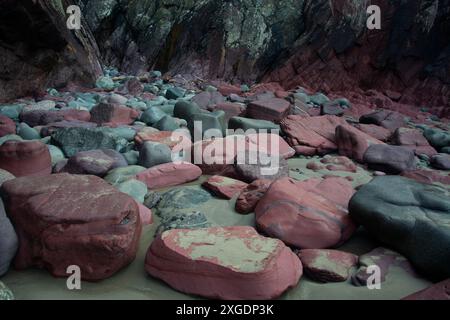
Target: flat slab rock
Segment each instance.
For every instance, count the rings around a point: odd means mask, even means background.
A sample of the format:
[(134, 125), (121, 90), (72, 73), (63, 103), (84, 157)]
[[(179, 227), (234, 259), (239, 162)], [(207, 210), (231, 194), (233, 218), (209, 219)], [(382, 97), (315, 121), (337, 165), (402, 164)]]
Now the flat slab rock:
[(240, 227), (213, 228), (190, 230), (174, 230), (166, 231), (153, 242), (147, 253), (145, 264), (146, 271), (151, 275), (164, 281), (177, 290), (186, 293), (199, 295), (208, 298), (232, 300), (242, 299), (251, 300), (273, 299), (278, 297), (288, 289), (294, 287), (298, 282), (302, 274), (302, 265), (297, 256), (279, 240), (260, 236), (253, 227)]
[(351, 183), (344, 178), (330, 177), (326, 179), (312, 179), (300, 182), (289, 178), (283, 178), (274, 182), (259, 202), (255, 210), (257, 228), (265, 234), (282, 240), (287, 244), (298, 248), (311, 249), (322, 249), (335, 247), (347, 241), (355, 230), (356, 226), (348, 214), (347, 205), (354, 192)]
[(348, 280), (352, 267), (356, 266), (358, 262), (358, 256), (353, 254), (337, 250), (315, 249), (305, 249), (299, 251), (298, 255), (304, 268), (305, 275), (314, 280), (322, 283), (335, 282), (343, 282)]
[(229, 199), (233, 198), (237, 194), (239, 194), (242, 190), (246, 188), (248, 184), (244, 182), (226, 177), (216, 175), (210, 178), (205, 182), (203, 183), (203, 187), (210, 191), (217, 196), (222, 198)]
[(168, 163), (156, 166), (149, 169), (141, 172), (136, 175), (136, 179), (145, 183), (149, 189), (157, 189), (175, 186), (179, 185), (196, 180), (202, 175), (202, 170), (197, 166), (187, 162), (183, 162), (181, 163)]
[(55, 277), (67, 277), (67, 266), (78, 265), (81, 269), (82, 280), (94, 281), (101, 280), (109, 277), (133, 261), (136, 255), (141, 231), (141, 223), (138, 205), (132, 197), (120, 192), (103, 180), (94, 176), (58, 174), (42, 177), (26, 177), (5, 182), (2, 188), (4, 194), (6, 210), (17, 232), (19, 239), (19, 249), (14, 261), (15, 267), (20, 270), (35, 266), (48, 269)]

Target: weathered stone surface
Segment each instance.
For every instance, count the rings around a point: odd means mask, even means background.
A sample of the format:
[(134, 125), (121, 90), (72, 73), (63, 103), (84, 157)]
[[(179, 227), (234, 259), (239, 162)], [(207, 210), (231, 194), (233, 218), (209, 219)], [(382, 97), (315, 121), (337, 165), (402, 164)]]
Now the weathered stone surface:
[(450, 185), (450, 175), (444, 175), (437, 171), (433, 170), (425, 170), (421, 169), (423, 170), (418, 170), (403, 172), (401, 175), (407, 178), (409, 178), (417, 181), (423, 183), (427, 184), (440, 183), (446, 185)]
[(102, 103), (95, 107), (91, 111), (91, 121), (101, 125), (127, 125), (131, 124), (139, 117), (139, 113), (135, 110), (131, 108), (124, 106), (116, 104), (108, 104)]
[(64, 109), (62, 110), (37, 110), (22, 112), (20, 115), (20, 120), (25, 123), (33, 127), (38, 126), (45, 126), (54, 123), (64, 121), (78, 121), (89, 122), (91, 118), (89, 111), (70, 109)]
[(50, 174), (52, 171), (51, 157), (48, 149), (46, 145), (39, 141), (8, 141), (0, 146), (0, 168), (10, 172), (15, 176), (20, 177), (34, 175), (41, 176)]
[(16, 254), (18, 247), (18, 238), (14, 228), (6, 214), (3, 202), (0, 198), (0, 277), (7, 273), (9, 269), (11, 262)]
[(421, 183), (398, 176), (384, 176), (373, 179), (369, 184), (362, 186), (351, 200), (349, 206), (350, 216), (356, 221), (361, 224), (377, 239), (405, 256), (414, 266), (420, 272), (435, 280), (442, 280), (450, 277), (450, 268), (447, 262), (450, 258), (448, 248), (450, 244), (450, 232), (449, 228), (450, 210), (449, 191), (439, 187)]
[(276, 154), (269, 155), (264, 152), (253, 152), (248, 150), (243, 153), (238, 154), (235, 161), (235, 169), (236, 173), (240, 179), (246, 182), (251, 183), (256, 180), (264, 179), (273, 180), (283, 177), (289, 177), (289, 168), (287, 160)]
[(381, 126), (389, 130), (394, 131), (399, 128), (405, 125), (405, 117), (399, 113), (387, 110), (381, 110), (365, 115), (360, 118), (360, 122), (366, 124), (373, 124)]
[(176, 159), (172, 159), (172, 152), (169, 146), (165, 144), (154, 142), (147, 141), (142, 145), (139, 156), (138, 164), (144, 167), (149, 168), (159, 165), (171, 162)]
[(430, 162), (433, 167), (440, 170), (450, 170), (450, 154), (438, 154), (431, 157)]
[(289, 114), (290, 110), (290, 104), (287, 100), (275, 98), (274, 99), (254, 101), (248, 105), (246, 113), (248, 117), (255, 119), (270, 121), (278, 123)]
[(271, 121), (264, 120), (250, 119), (242, 117), (232, 117), (228, 124), (228, 128), (234, 130), (241, 129), (245, 131), (253, 129), (258, 132), (265, 130), (270, 133), (274, 130), (279, 132), (280, 126)]
[(169, 187), (178, 185), (193, 181), (199, 178), (202, 174), (202, 170), (197, 166), (186, 162), (180, 163), (168, 163), (156, 166), (144, 171), (137, 174), (136, 179), (145, 183), (149, 189), (157, 189)]
[(194, 229), (207, 228), (211, 227), (211, 224), (203, 213), (198, 211), (193, 211), (191, 212), (186, 212), (178, 213), (164, 217), (161, 222), (157, 230), (156, 234), (159, 235), (164, 232), (169, 230), (178, 229)]
[(237, 180), (226, 177), (220, 176), (213, 176), (203, 183), (203, 187), (210, 191), (217, 196), (227, 199), (232, 199), (235, 195), (240, 193), (243, 189), (247, 187), (247, 183)]
[(121, 193), (98, 177), (66, 174), (58, 174), (44, 177), (25, 177), (6, 182), (2, 187), (7, 212), (15, 227), (20, 240), (19, 250), (14, 261), (15, 267), (20, 270), (34, 266), (48, 269), (56, 277), (67, 277), (67, 266), (78, 265), (81, 269), (81, 276), (83, 280), (95, 281), (108, 278), (134, 260), (141, 230), (138, 206), (134, 199), (125, 194)]
[(368, 164), (370, 168), (390, 174), (398, 174), (407, 171), (412, 171), (416, 169), (416, 158), (413, 150), (399, 146), (383, 145), (379, 144), (369, 146), (367, 150), (364, 154), (364, 162)]
[(428, 142), (421, 131), (416, 129), (406, 128), (398, 128), (394, 133), (391, 138), (393, 144), (405, 147), (414, 151), (416, 155), (425, 154), (428, 156), (432, 156), (438, 153)]
[(192, 230), (173, 230), (165, 232), (154, 240), (148, 251), (145, 263), (146, 271), (151, 275), (161, 279), (177, 290), (187, 293), (194, 294), (209, 298), (233, 300), (231, 299), (272, 299), (280, 296), (283, 292), (297, 284), (302, 274), (302, 265), (297, 256), (279, 240), (262, 237), (251, 227), (227, 227), (225, 228), (212, 228)]
[(347, 211), (347, 205), (354, 192), (350, 182), (342, 178), (330, 178), (324, 180), (318, 179), (312, 179), (301, 182), (288, 178), (283, 178), (274, 182), (259, 202), (255, 209), (257, 226), (259, 230), (268, 235), (282, 240), (287, 244), (295, 247), (309, 249), (318, 249), (335, 247), (345, 242), (353, 233), (356, 228)]
[(304, 249), (299, 251), (298, 255), (302, 263), (305, 275), (314, 280), (322, 283), (333, 282), (343, 282), (348, 280), (352, 268), (357, 265), (358, 260), (358, 256), (343, 251), (319, 249)]
[(0, 137), (7, 136), (5, 135), (15, 134), (16, 132), (16, 126), (15, 122), (8, 117), (4, 116), (5, 115), (0, 115)]
[(374, 138), (383, 142), (387, 142), (393, 133), (389, 130), (380, 126), (375, 125), (371, 124), (361, 124), (359, 123), (354, 125), (356, 128)]
[(272, 182), (273, 181), (261, 179), (263, 180), (256, 180), (249, 184), (248, 184), (246, 188), (242, 190), (236, 202), (235, 210), (239, 213), (244, 214), (248, 214), (254, 211), (259, 200), (262, 198)]

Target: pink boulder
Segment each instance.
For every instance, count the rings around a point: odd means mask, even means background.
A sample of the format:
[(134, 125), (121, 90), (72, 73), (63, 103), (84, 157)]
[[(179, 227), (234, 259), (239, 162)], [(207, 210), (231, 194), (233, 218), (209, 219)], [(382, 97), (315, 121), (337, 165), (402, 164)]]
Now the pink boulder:
[(24, 177), (5, 182), (2, 187), (4, 193), (7, 212), (15, 227), (20, 240), (20, 246), (14, 262), (16, 268), (20, 270), (34, 266), (48, 269), (55, 277), (67, 277), (67, 268), (73, 265), (80, 266), (82, 280), (98, 281), (109, 277), (133, 261), (137, 252), (141, 229), (138, 206), (133, 198), (120, 192), (103, 180), (94, 176), (58, 174), (42, 177)]
[(16, 132), (16, 125), (14, 121), (7, 117), (2, 115), (0, 115), (0, 137), (2, 137), (6, 135), (15, 134)]
[(29, 176), (33, 175), (40, 176), (51, 174), (52, 170), (51, 158), (50, 153), (46, 145), (39, 141), (8, 141), (0, 146), (0, 168), (8, 171), (17, 177)]
[(97, 124), (114, 126), (115, 125), (128, 125), (133, 123), (139, 116), (139, 112), (131, 108), (117, 104), (108, 104), (102, 103), (95, 107), (91, 111), (91, 121), (97, 123)]
[(438, 153), (429, 143), (421, 131), (417, 129), (407, 128), (398, 128), (393, 134), (391, 139), (393, 144), (405, 147), (414, 151), (416, 155), (425, 154), (430, 157)]
[(261, 236), (252, 227), (240, 227), (213, 228), (189, 230), (170, 230), (157, 237), (148, 250), (145, 262), (145, 269), (151, 275), (164, 281), (177, 290), (185, 293), (197, 295), (208, 298), (230, 300), (261, 300), (277, 298), (288, 289), (297, 285), (302, 274), (302, 265), (297, 256), (279, 240)]
[(187, 162), (183, 162), (179, 163), (168, 163), (156, 166), (149, 169), (141, 172), (137, 174), (136, 179), (140, 181), (145, 183), (149, 189), (158, 189), (175, 186), (190, 182), (198, 179), (202, 174), (202, 170), (197, 166)]
[(287, 100), (276, 98), (271, 99), (254, 101), (248, 105), (246, 114), (249, 118), (271, 121), (278, 123), (289, 114), (291, 105)]
[(240, 193), (244, 189), (246, 188), (248, 184), (241, 181), (226, 177), (215, 175), (217, 176), (213, 176), (203, 183), (203, 187), (210, 191), (214, 194), (220, 197), (227, 199), (232, 199), (235, 195)]
[(238, 198), (236, 202), (235, 210), (239, 213), (244, 214), (248, 214), (254, 211), (259, 200), (262, 198), (272, 182), (273, 181), (263, 179), (261, 180), (256, 180), (243, 189)]
[(312, 179), (300, 182), (289, 178), (283, 178), (274, 182), (257, 205), (255, 210), (256, 216), (256, 223), (259, 230), (268, 235), (282, 240), (287, 244), (298, 248), (317, 249), (336, 247), (348, 240), (357, 227), (348, 215), (348, 203), (354, 192), (351, 183), (346, 179), (334, 177), (330, 177), (324, 180), (318, 179)]

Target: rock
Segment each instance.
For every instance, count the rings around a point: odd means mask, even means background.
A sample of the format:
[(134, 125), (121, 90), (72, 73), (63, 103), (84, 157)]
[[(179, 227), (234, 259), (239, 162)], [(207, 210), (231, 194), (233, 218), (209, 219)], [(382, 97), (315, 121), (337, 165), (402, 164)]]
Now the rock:
[(176, 229), (193, 229), (208, 228), (212, 226), (208, 221), (206, 217), (203, 213), (196, 211), (193, 212), (179, 213), (167, 217), (162, 220), (156, 232), (156, 235), (159, 235), (166, 231)]
[(190, 230), (170, 230), (157, 237), (148, 250), (145, 262), (145, 269), (151, 275), (164, 281), (177, 290), (185, 293), (199, 295), (207, 298), (233, 300), (255, 300), (272, 299), (278, 297), (284, 292), (297, 284), (302, 274), (302, 266), (300, 260), (279, 240), (262, 237), (251, 227), (227, 227)]
[(414, 152), (410, 149), (399, 146), (384, 145), (378, 144), (380, 145), (370, 145), (364, 155), (364, 162), (368, 164), (371, 169), (381, 171), (390, 174), (398, 174), (407, 171), (412, 171), (416, 169), (416, 158)]
[(342, 117), (344, 115), (345, 109), (341, 107), (339, 103), (328, 102), (321, 106), (321, 110), (320, 113), (322, 116), (327, 115)]
[(96, 82), (96, 87), (107, 91), (111, 91), (115, 89), (115, 85), (113, 80), (108, 76), (103, 76), (99, 78), (98, 78)]
[(209, 107), (213, 107), (217, 105), (225, 102), (225, 97), (217, 91), (205, 91), (196, 95), (192, 100), (192, 102), (196, 104), (201, 108), (206, 110)]
[(242, 94), (242, 90), (240, 87), (229, 84), (222, 84), (218, 87), (218, 91), (224, 96), (228, 96), (232, 94), (238, 95)]
[(15, 299), (13, 294), (11, 290), (5, 286), (3, 282), (0, 281), (0, 301), (14, 300)]
[(52, 168), (50, 153), (46, 145), (39, 141), (8, 141), (0, 146), (0, 168), (10, 172), (17, 177), (21, 177), (33, 175), (38, 176), (44, 176), (52, 173)]
[(7, 273), (9, 269), (11, 262), (15, 256), (18, 248), (18, 238), (14, 228), (7, 216), (4, 207), (3, 202), (0, 198), (0, 277)]
[(91, 121), (96, 123), (100, 125), (127, 125), (131, 124), (139, 117), (139, 113), (135, 110), (122, 105), (102, 103), (95, 107), (91, 111)]
[(139, 152), (134, 150), (132, 150), (128, 152), (122, 154), (125, 159), (126, 160), (128, 165), (137, 165), (138, 163), (139, 156)]
[(201, 169), (195, 165), (185, 162), (180, 163), (168, 163), (156, 166), (144, 171), (137, 174), (136, 179), (145, 183), (149, 189), (158, 189), (180, 185), (189, 182), (193, 181), (199, 178), (202, 174)]
[(84, 151), (103, 149), (110, 149), (120, 151), (127, 145), (127, 141), (124, 139), (117, 136), (111, 129), (105, 128), (84, 128), (65, 128), (57, 130), (52, 136), (52, 144), (53, 144), (61, 148), (67, 157), (71, 157), (79, 152)]
[(415, 180), (422, 183), (428, 184), (439, 183), (445, 185), (450, 185), (450, 175), (443, 175), (439, 172), (434, 170), (426, 170), (420, 169), (422, 170), (416, 170), (412, 171), (404, 172), (400, 175), (407, 178)]
[(312, 103), (316, 105), (321, 106), (331, 101), (330, 100), (330, 99), (322, 93), (317, 93), (315, 94), (310, 96), (309, 99)]
[(180, 88), (174, 87), (167, 89), (167, 91), (165, 97), (170, 100), (176, 100), (183, 97), (184, 95), (184, 90)]
[(174, 118), (168, 115), (165, 116), (155, 124), (154, 123), (154, 128), (155, 128), (161, 131), (174, 131), (180, 128), (180, 126)]
[(349, 206), (350, 216), (356, 221), (362, 225), (379, 241), (391, 247), (407, 258), (419, 272), (437, 281), (445, 279), (450, 277), (450, 266), (445, 262), (450, 261), (450, 253), (447, 249), (450, 244), (449, 218), (450, 208), (449, 191), (433, 185), (424, 184), (398, 176), (386, 176), (373, 179), (369, 184), (362, 186), (351, 200)]
[(245, 114), (246, 108), (244, 104), (230, 103), (220, 103), (209, 108), (209, 110), (213, 112), (216, 111), (223, 111), (225, 114), (225, 123), (228, 124), (231, 118), (241, 116)]
[(125, 97), (116, 93), (111, 93), (107, 98), (107, 102), (111, 104), (127, 105), (126, 104), (129, 99)]
[(116, 185), (117, 189), (122, 192), (132, 197), (139, 203), (143, 204), (147, 193), (147, 185), (142, 182), (135, 179), (130, 179)]
[(380, 277), (381, 283), (385, 282), (389, 272), (392, 267), (400, 267), (413, 276), (417, 277), (411, 265), (406, 258), (394, 251), (384, 248), (380, 247), (375, 249), (370, 252), (359, 257), (359, 267), (357, 271), (352, 275), (352, 281), (353, 285), (358, 286), (362, 286), (366, 287), (368, 279), (373, 273), (367, 271), (370, 266), (377, 266), (380, 270)]
[(349, 157), (350, 158), (361, 163), (365, 161), (364, 156), (368, 148), (372, 145), (383, 145), (382, 142), (359, 130), (351, 126), (345, 125), (347, 126), (338, 126), (336, 129), (336, 142), (340, 155)]
[(68, 159), (68, 162), (60, 172), (63, 172), (73, 174), (85, 174), (103, 177), (110, 171), (117, 168), (124, 167), (128, 165), (123, 156), (117, 151), (109, 149), (102, 149), (100, 150), (93, 150), (80, 152)]
[(357, 167), (353, 162), (353, 161), (346, 157), (342, 156), (337, 156), (335, 157), (327, 155), (327, 156), (320, 160), (321, 163), (326, 165), (326, 169), (330, 171), (339, 171), (356, 173), (357, 171)]
[(275, 98), (272, 99), (255, 101), (249, 104), (246, 113), (249, 118), (257, 119), (271, 121), (278, 123), (289, 114), (290, 110), (290, 104), (287, 100)]
[(131, 166), (122, 167), (111, 170), (108, 174), (104, 179), (104, 180), (113, 185), (116, 186), (119, 184), (131, 179), (134, 179), (137, 174), (146, 170), (146, 168), (144, 167), (139, 166), (135, 165), (131, 165)]
[(232, 199), (235, 195), (240, 193), (243, 189), (247, 187), (247, 184), (238, 180), (233, 179), (221, 176), (213, 176), (203, 183), (202, 186), (217, 196), (227, 199)]
[(367, 124), (373, 124), (381, 126), (393, 132), (397, 129), (405, 125), (406, 124), (405, 117), (399, 113), (394, 111), (384, 110), (380, 110), (363, 116), (360, 119), (360, 123)]
[(383, 142), (387, 142), (391, 136), (391, 131), (383, 127), (371, 124), (359, 124), (359, 123), (354, 125), (357, 129), (365, 133), (374, 138)]
[(264, 152), (254, 152), (246, 150), (241, 156), (237, 155), (235, 162), (235, 168), (236, 172), (241, 179), (246, 182), (251, 183), (256, 180), (264, 179), (275, 180), (282, 177), (289, 177), (289, 168), (287, 160), (277, 154), (269, 155)]
[(358, 256), (343, 251), (319, 249), (305, 249), (299, 251), (298, 255), (303, 265), (305, 275), (311, 279), (321, 283), (336, 282), (346, 282), (350, 276), (351, 269), (357, 265), (358, 261)]
[(148, 191), (146, 195), (145, 194), (144, 204), (147, 208), (152, 209), (156, 207), (160, 201), (161, 200), (161, 196), (159, 193), (151, 191)]
[(415, 293), (404, 298), (401, 300), (450, 300), (450, 279), (448, 279), (433, 285), (430, 287)]
[(196, 113), (201, 113), (202, 111), (199, 106), (194, 103), (192, 103), (185, 101), (180, 101), (175, 104), (174, 111), (174, 117), (175, 117), (186, 120), (189, 124), (192, 120), (193, 115), (198, 114)]
[(137, 202), (137, 203), (139, 210), (139, 214), (141, 222), (143, 226), (151, 225), (153, 222), (153, 215), (152, 211), (141, 203)]
[(8, 117), (4, 116), (5, 115), (0, 115), (0, 137), (4, 137), (4, 136), (12, 134), (16, 134), (16, 126), (15, 122)]
[(239, 213), (244, 214), (248, 214), (254, 211), (258, 202), (264, 195), (270, 186), (273, 181), (261, 179), (263, 180), (256, 180), (249, 184), (248, 184), (246, 188), (242, 190), (236, 202), (235, 210)]
[(304, 152), (303, 146), (305, 147), (313, 154), (307, 154), (309, 155), (330, 153), (338, 149), (335, 135), (337, 126), (346, 126), (347, 124), (345, 120), (341, 118), (333, 116), (307, 117), (294, 115), (287, 117), (281, 121), (281, 126), (282, 130), (287, 136), (286, 140), (297, 152), (297, 154)]
[(393, 144), (405, 147), (414, 151), (416, 155), (425, 154), (430, 157), (438, 153), (436, 151), (433, 147), (432, 148), (424, 136), (422, 132), (416, 129), (406, 128), (398, 128), (394, 133), (391, 138)]
[(63, 109), (61, 110), (36, 110), (24, 112), (21, 113), (20, 116), (21, 121), (27, 124), (32, 127), (41, 126), (45, 126), (54, 123), (64, 121), (76, 121), (89, 122), (91, 118), (91, 114), (85, 110)]
[(435, 149), (439, 151), (444, 148), (449, 147), (450, 147), (450, 133), (447, 132), (442, 130), (431, 128), (426, 128), (423, 134), (428, 141)]
[(75, 121), (62, 121), (60, 122), (52, 123), (46, 126), (42, 127), (41, 132), (40, 132), (43, 137), (47, 137), (52, 135), (54, 133), (60, 129), (69, 128), (92, 128), (92, 129), (97, 127), (97, 124), (89, 122)]
[(172, 156), (172, 152), (169, 146), (165, 144), (154, 142), (147, 141), (142, 145), (139, 156), (138, 164), (144, 167), (149, 168), (162, 164), (169, 163), (173, 161)]
[(48, 148), (50, 153), (52, 166), (53, 166), (57, 163), (63, 160), (65, 160), (65, 156), (61, 149), (53, 145), (47, 145)]
[(138, 206), (134, 199), (125, 194), (121, 193), (98, 177), (63, 174), (56, 174), (43, 177), (25, 177), (6, 182), (2, 187), (7, 212), (15, 227), (19, 238), (19, 250), (15, 258), (14, 265), (19, 271), (34, 266), (47, 268), (54, 276), (67, 278), (67, 266), (78, 265), (81, 269), (82, 280), (96, 281), (108, 278), (133, 261), (136, 255), (141, 229)]
[(6, 170), (0, 169), (0, 187), (4, 182), (15, 179), (16, 177), (12, 174)]
[(199, 187), (178, 187), (180, 188), (175, 188), (163, 193), (158, 203), (156, 213), (164, 220), (170, 220), (170, 218), (178, 214), (190, 214), (206, 208), (206, 209), (210, 208), (208, 205), (210, 201), (214, 199), (212, 195), (207, 191)]
[(163, 118), (168, 115), (158, 107), (152, 107), (143, 112), (140, 118), (140, 120), (148, 125), (152, 126), (159, 122), (162, 118)]
[[(197, 113), (192, 116), (190, 121), (188, 121), (188, 127), (193, 137), (202, 136), (208, 133), (208, 130), (214, 130), (215, 136), (220, 135), (225, 135), (226, 125), (225, 112), (219, 110), (214, 112), (207, 112)], [(202, 125), (199, 128), (199, 122)]]
[(189, 133), (188, 132), (184, 135), (177, 131), (177, 134), (174, 134), (174, 132), (166, 131), (150, 132), (142, 131), (136, 135), (135, 140), (136, 145), (137, 144), (138, 148), (146, 142), (153, 142), (163, 144), (169, 147), (171, 150), (180, 151), (181, 154), (179, 156), (184, 157), (184, 151), (190, 151), (192, 147), (192, 143), (189, 137)]
[(17, 134), (22, 138), (25, 140), (38, 140), (41, 138), (39, 132), (33, 128), (32, 128), (25, 123), (20, 123), (17, 127)]
[(280, 130), (280, 126), (276, 124), (271, 121), (251, 119), (240, 117), (233, 117), (229, 120), (228, 127), (229, 129), (236, 130), (242, 129), (243, 131), (254, 130), (257, 132), (264, 132), (275, 133), (274, 130), (278, 134)]
[(430, 164), (435, 168), (441, 170), (450, 170), (450, 154), (438, 154), (431, 157), (431, 159)]
[(288, 143), (281, 137), (277, 134), (265, 133), (258, 133), (256, 134), (247, 134), (246, 136), (248, 147), (247, 145), (246, 150), (256, 150), (260, 152), (264, 153), (270, 156), (279, 156), (284, 159), (288, 159), (294, 156), (296, 153), (294, 149), (290, 147)]
[(283, 178), (273, 182), (263, 197), (258, 203), (255, 210), (257, 228), (265, 234), (280, 239), (288, 245), (299, 248), (318, 249), (336, 247), (348, 240), (357, 227), (350, 218), (347, 211), (347, 205), (354, 192), (350, 182), (342, 178), (331, 177), (326, 179), (312, 179), (301, 182), (288, 178)]

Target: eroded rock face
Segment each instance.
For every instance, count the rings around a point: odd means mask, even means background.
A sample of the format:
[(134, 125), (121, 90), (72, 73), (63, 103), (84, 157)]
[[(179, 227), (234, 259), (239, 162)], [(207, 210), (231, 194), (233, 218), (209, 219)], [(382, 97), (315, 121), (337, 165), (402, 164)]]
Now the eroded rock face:
[(141, 223), (138, 206), (135, 200), (129, 196), (120, 192), (101, 179), (94, 176), (87, 176), (63, 174), (57, 174), (44, 177), (28, 177), (15, 179), (4, 183), (2, 189), (5, 196), (5, 205), (7, 213), (16, 229), (19, 239), (19, 249), (14, 261), (15, 267), (20, 270), (34, 266), (48, 269), (56, 277), (66, 277), (67, 266), (78, 265), (81, 269), (81, 276), (83, 280), (94, 281), (101, 280), (109, 277), (133, 261), (137, 251), (138, 242), (141, 232)]
[(161, 279), (177, 290), (185, 293), (194, 294), (209, 298), (233, 300), (244, 299), (250, 300), (265, 299), (272, 299), (280, 296), (283, 292), (297, 284), (302, 274), (302, 266), (300, 261), (291, 250), (278, 240), (262, 237), (252, 227), (227, 227), (225, 228), (212, 228), (193, 230), (170, 230), (157, 237), (148, 250), (145, 263), (146, 271), (151, 275)]
[(449, 227), (450, 211), (449, 190), (435, 186), (420, 183), (406, 178), (395, 176), (385, 176), (376, 178), (359, 190), (351, 200), (349, 206), (350, 216), (356, 221), (361, 224), (378, 240), (394, 249), (406, 257), (418, 271), (435, 280), (444, 280), (450, 276), (449, 259), (450, 232)]
[(87, 27), (83, 24), (81, 30), (69, 31), (66, 24), (67, 17), (66, 8), (74, 2), (66, 0), (48, 1), (43, 0), (33, 1), (23, 1), (5, 0), (0, 3), (0, 54), (2, 58), (0, 62), (0, 102), (7, 101), (16, 97), (37, 94), (45, 91), (47, 87), (64, 86), (70, 81), (86, 84), (93, 83), (101, 73), (98, 49), (94, 38)]

